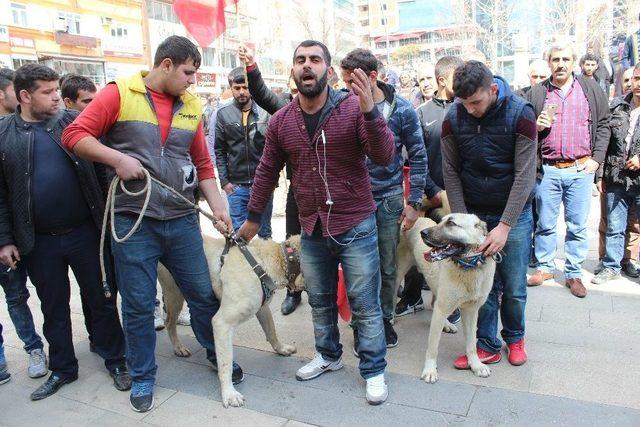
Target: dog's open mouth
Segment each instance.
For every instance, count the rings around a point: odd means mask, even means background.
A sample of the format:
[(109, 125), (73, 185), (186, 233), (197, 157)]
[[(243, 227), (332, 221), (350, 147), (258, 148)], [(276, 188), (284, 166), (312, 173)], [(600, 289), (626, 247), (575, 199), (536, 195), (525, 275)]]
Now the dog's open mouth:
[(454, 243), (449, 243), (442, 246), (435, 247), (431, 248), (424, 253), (424, 259), (428, 262), (434, 262), (443, 260), (462, 253), (465, 249), (465, 245)]

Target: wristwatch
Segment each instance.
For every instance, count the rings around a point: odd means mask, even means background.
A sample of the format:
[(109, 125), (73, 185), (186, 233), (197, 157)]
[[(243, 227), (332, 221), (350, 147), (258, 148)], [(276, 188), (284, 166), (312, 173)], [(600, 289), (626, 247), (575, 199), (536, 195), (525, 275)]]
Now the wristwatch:
[(420, 202), (412, 201), (408, 201), (407, 204), (408, 205), (412, 207), (417, 211), (420, 211), (422, 208), (422, 203)]

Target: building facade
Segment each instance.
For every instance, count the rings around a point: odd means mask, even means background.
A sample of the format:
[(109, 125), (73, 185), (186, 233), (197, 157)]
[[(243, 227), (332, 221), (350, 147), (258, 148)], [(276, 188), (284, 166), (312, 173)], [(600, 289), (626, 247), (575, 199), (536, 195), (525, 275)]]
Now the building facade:
[(143, 13), (141, 0), (82, 1), (66, 0), (0, 0), (0, 65), (12, 68), (16, 68), (28, 62), (39, 62), (51, 67), (61, 74), (76, 73), (89, 77), (100, 87), (119, 76), (128, 74), (148, 67), (143, 32)]

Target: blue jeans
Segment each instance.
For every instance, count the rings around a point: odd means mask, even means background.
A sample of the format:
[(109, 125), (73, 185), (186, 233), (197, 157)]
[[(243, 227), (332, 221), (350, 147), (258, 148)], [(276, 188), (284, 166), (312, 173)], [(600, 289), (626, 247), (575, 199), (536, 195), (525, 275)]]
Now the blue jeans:
[(19, 262), (16, 270), (6, 271), (7, 267), (0, 263), (0, 282), (5, 294), (9, 315), (14, 325), (17, 334), (24, 344), (24, 348), (27, 353), (35, 349), (43, 349), (43, 344), (41, 338), (36, 332), (31, 312), (27, 302), (29, 296), (29, 292), (26, 286), (27, 275), (26, 268), (23, 262)]
[[(247, 219), (248, 212), (248, 208), (247, 208), (251, 193), (251, 187), (244, 185), (234, 185), (234, 189), (227, 197), (229, 205), (229, 211), (234, 229), (234, 231), (237, 231)], [(272, 237), (271, 220), (273, 205), (273, 196), (271, 196), (270, 200), (265, 209), (262, 216), (260, 228), (258, 232), (258, 236), (264, 239), (268, 239)]]
[(380, 301), (380, 266), (375, 215), (370, 216), (342, 234), (333, 237), (339, 244), (330, 237), (323, 237), (319, 222), (311, 235), (302, 232), (301, 267), (305, 279), (309, 303), (312, 309), (312, 318), (314, 330), (316, 351), (322, 355), (325, 360), (335, 361), (341, 358), (342, 346), (339, 341), (337, 301), (337, 275), (338, 263), (342, 264), (347, 294), (353, 317), (353, 324), (358, 331), (360, 363), (359, 367), (362, 377), (366, 379), (384, 372), (386, 365), (386, 346)]
[(575, 167), (561, 169), (548, 165), (543, 165), (543, 178), (538, 182), (536, 192), (536, 202), (538, 218), (535, 234), (535, 253), (538, 263), (538, 270), (552, 273), (555, 268), (554, 264), (557, 242), (556, 230), (557, 226), (560, 204), (564, 205), (564, 218), (566, 225), (565, 248), (565, 265), (564, 272), (567, 279), (581, 277), (581, 267), (588, 253), (587, 227), (588, 214), (590, 208), (592, 187), (594, 180), (594, 174), (580, 171)]
[[(215, 361), (215, 350), (213, 338), (212, 319), (220, 305), (213, 292), (199, 224), (196, 214), (190, 214), (179, 218), (163, 221), (145, 217), (137, 230), (130, 239), (122, 243), (117, 243), (112, 238), (112, 250), (115, 262), (117, 280), (122, 300), (122, 313), (124, 330), (127, 344), (127, 358), (130, 374), (134, 382), (154, 382), (157, 368), (154, 355), (156, 339), (156, 333), (154, 327), (154, 312), (156, 296), (157, 266), (159, 261), (169, 270), (185, 298), (191, 317), (191, 326), (197, 340), (206, 349), (207, 357), (210, 361)], [(115, 218), (115, 227), (117, 234), (121, 237), (135, 224), (136, 215), (118, 214)]]
[(640, 212), (640, 194), (627, 192), (622, 189), (608, 189), (606, 194), (607, 212), (607, 225), (605, 251), (605, 255), (603, 259), (603, 267), (618, 272), (621, 270), (621, 262), (624, 256), (625, 244), (625, 235), (629, 211), (632, 205), (636, 205), (636, 212)]
[(396, 251), (399, 240), (400, 225), (398, 221), (404, 208), (403, 194), (399, 194), (375, 200), (377, 206), (376, 217), (376, 221), (378, 232), (378, 247), (380, 259), (381, 281), (380, 299), (383, 318), (388, 321), (393, 320), (395, 297), (396, 261)]
[[(477, 335), (477, 346), (491, 353), (496, 353), (500, 351), (502, 344), (501, 340), (497, 337), (498, 317), (499, 311), (503, 328), (501, 332), (502, 337), (507, 344), (511, 344), (520, 340), (524, 337), (525, 329), (525, 308), (527, 296), (527, 271), (530, 252), (531, 234), (533, 225), (531, 205), (527, 203), (517, 222), (512, 226), (503, 250), (502, 262), (497, 264), (492, 288), (486, 302), (479, 311)], [(486, 222), (489, 230), (493, 229), (498, 225), (501, 215), (484, 214), (477, 212), (473, 212), (482, 220)], [(502, 293), (501, 305), (499, 301), (499, 294)]]

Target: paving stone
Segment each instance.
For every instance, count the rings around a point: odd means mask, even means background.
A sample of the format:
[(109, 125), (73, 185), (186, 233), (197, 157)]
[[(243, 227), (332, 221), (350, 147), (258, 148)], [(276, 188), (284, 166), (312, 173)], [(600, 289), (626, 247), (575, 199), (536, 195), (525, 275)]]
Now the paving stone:
[(261, 413), (244, 408), (224, 408), (220, 402), (184, 393), (178, 392), (165, 402), (162, 406), (145, 417), (143, 421), (152, 423), (156, 425), (173, 427), (177, 425), (192, 426), (243, 426), (252, 425), (264, 427), (275, 426), (280, 427), (287, 423), (287, 419)]
[(575, 400), (514, 391), (490, 388), (479, 388), (475, 396), (468, 414), (470, 424), (474, 425), (474, 420), (480, 420), (494, 426), (509, 426), (513, 425), (524, 426), (567, 425), (596, 426), (637, 426), (640, 421), (640, 411), (631, 409), (579, 401)]
[[(130, 407), (129, 398), (130, 393), (119, 391), (114, 388), (112, 380), (105, 369), (104, 371), (95, 371), (91, 373), (79, 376), (78, 380), (61, 388), (58, 394), (72, 400), (92, 406), (126, 415), (131, 418), (142, 419), (146, 414), (134, 412)], [(163, 402), (175, 393), (175, 391), (156, 385), (154, 392), (155, 408), (161, 406)]]
[(613, 305), (613, 311), (616, 313), (630, 313), (635, 314), (640, 313), (640, 298), (630, 296), (626, 295), (624, 296), (612, 295)]
[(546, 304), (542, 306), (540, 321), (543, 322), (552, 322), (556, 324), (570, 325), (578, 327), (589, 327), (590, 323), (590, 316), (591, 308), (573, 305), (568, 305), (565, 307), (560, 307), (558, 306)]
[(640, 313), (604, 313), (595, 311), (591, 313), (590, 322), (591, 328), (604, 329), (608, 331), (623, 332), (637, 335), (640, 330)]
[(67, 399), (57, 394), (37, 402), (30, 401), (29, 396), (33, 389), (24, 385), (12, 381), (0, 387), (0, 424), (4, 426), (14, 426), (19, 427), (40, 425), (63, 426), (73, 426), (92, 425), (94, 421), (107, 414), (107, 411), (72, 400)]

